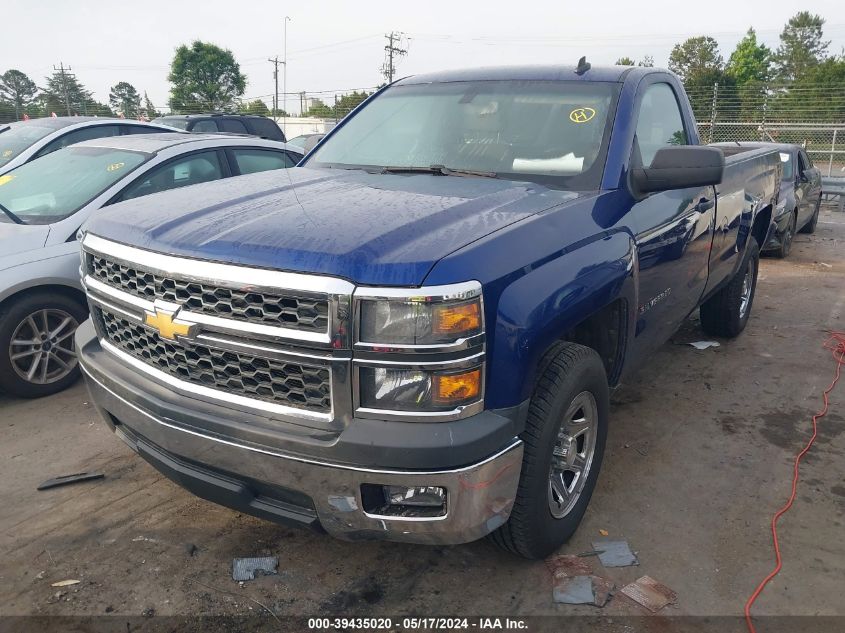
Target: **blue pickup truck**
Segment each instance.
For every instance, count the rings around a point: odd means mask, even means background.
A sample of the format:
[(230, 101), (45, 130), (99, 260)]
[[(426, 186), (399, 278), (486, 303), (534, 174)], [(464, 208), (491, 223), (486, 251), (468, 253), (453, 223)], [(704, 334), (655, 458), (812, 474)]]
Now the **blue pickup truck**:
[(409, 77), (382, 89), (327, 135), (296, 169), (231, 179), (118, 204), (83, 227), (82, 272), (92, 318), (77, 330), (77, 353), (95, 404), (111, 429), (154, 467), (200, 497), (270, 520), (305, 525), (348, 540), (385, 539), (422, 543), (464, 543), (489, 534), (501, 547), (528, 558), (544, 557), (571, 537), (584, 513), (599, 475), (608, 428), (609, 392), (665, 341), (698, 308), (708, 334), (733, 338), (745, 328), (752, 307), (761, 244), (767, 244), (782, 174), (777, 150), (751, 150), (726, 159), (720, 149), (700, 145), (693, 113), (676, 76), (654, 68), (591, 68), (583, 62), (576, 67), (492, 68)]

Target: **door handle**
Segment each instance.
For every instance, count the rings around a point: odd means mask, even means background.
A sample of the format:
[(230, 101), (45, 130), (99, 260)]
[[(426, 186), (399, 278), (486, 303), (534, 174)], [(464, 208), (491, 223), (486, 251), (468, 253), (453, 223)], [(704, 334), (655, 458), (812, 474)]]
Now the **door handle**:
[(703, 198), (695, 205), (694, 210), (700, 213), (704, 213), (714, 208), (715, 204), (715, 199), (709, 199)]

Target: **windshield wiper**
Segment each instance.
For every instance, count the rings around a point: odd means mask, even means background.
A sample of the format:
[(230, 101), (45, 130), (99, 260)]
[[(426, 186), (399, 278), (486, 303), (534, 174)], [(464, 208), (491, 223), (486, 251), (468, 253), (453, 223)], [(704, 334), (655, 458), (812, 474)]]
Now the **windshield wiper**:
[(381, 169), (380, 173), (426, 173), (446, 176), (473, 177), (498, 178), (498, 175), (494, 172), (454, 169), (441, 165), (434, 164), (427, 167), (419, 166), (386, 166)]
[(10, 218), (14, 223), (19, 224), (26, 224), (19, 217), (9, 210), (2, 205), (0, 205), (0, 210)]

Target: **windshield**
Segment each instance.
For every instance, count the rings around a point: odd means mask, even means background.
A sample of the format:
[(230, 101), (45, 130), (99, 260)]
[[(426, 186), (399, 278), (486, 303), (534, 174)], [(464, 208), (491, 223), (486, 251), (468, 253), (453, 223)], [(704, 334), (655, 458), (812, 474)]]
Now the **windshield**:
[(10, 126), (4, 131), (0, 127), (0, 166), (3, 166), (14, 158), (24, 150), (43, 138), (56, 131), (56, 127), (41, 126), (27, 122)]
[(793, 181), (793, 163), (792, 158), (790, 153), (784, 152), (780, 152), (780, 158), (783, 166), (783, 170), (782, 181)]
[(187, 130), (188, 120), (184, 118), (175, 118), (161, 117), (152, 120), (151, 123), (156, 124), (160, 124), (165, 125), (176, 128), (182, 130)]
[(609, 129), (609, 115), (615, 103), (616, 83), (570, 81), (518, 81), (514, 80), (437, 83), (393, 86), (378, 96), (332, 135), (310, 158), (308, 165), (339, 168), (428, 167), (435, 165), (453, 170), (495, 173), (501, 179), (540, 181), (571, 189), (597, 189), (600, 182)]
[(74, 213), (144, 162), (150, 156), (144, 153), (97, 147), (70, 147), (50, 154), (19, 167), (0, 177), (0, 206), (10, 211), (25, 224), (48, 224), (64, 218)]

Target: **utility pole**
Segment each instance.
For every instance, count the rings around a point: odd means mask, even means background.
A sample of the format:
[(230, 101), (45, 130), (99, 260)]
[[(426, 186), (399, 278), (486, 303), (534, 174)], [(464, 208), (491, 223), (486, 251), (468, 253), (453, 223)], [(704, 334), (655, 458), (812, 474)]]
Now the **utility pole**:
[(382, 67), (382, 73), (388, 82), (392, 84), (396, 69), (396, 59), (407, 54), (407, 49), (400, 48), (403, 34), (392, 31), (384, 37), (389, 41), (385, 48), (385, 62)]
[(278, 116), (279, 91), (278, 72), (278, 67), (280, 63), (277, 55), (276, 57), (268, 60), (270, 63), (274, 64), (274, 72), (275, 90), (273, 102), (273, 116), (274, 118)]
[(287, 62), (287, 23), (292, 19), (288, 16), (284, 16), (284, 34), (283, 63), (284, 67), (283, 88), (283, 120), (287, 118), (286, 105), (286, 97), (287, 93), (286, 88)]
[(72, 70), (71, 67), (64, 68), (62, 61), (60, 63), (60, 67), (56, 69), (55, 64), (53, 67), (54, 71), (59, 71), (61, 76), (62, 88), (68, 117), (71, 116), (71, 111), (67, 81), (66, 71)]

